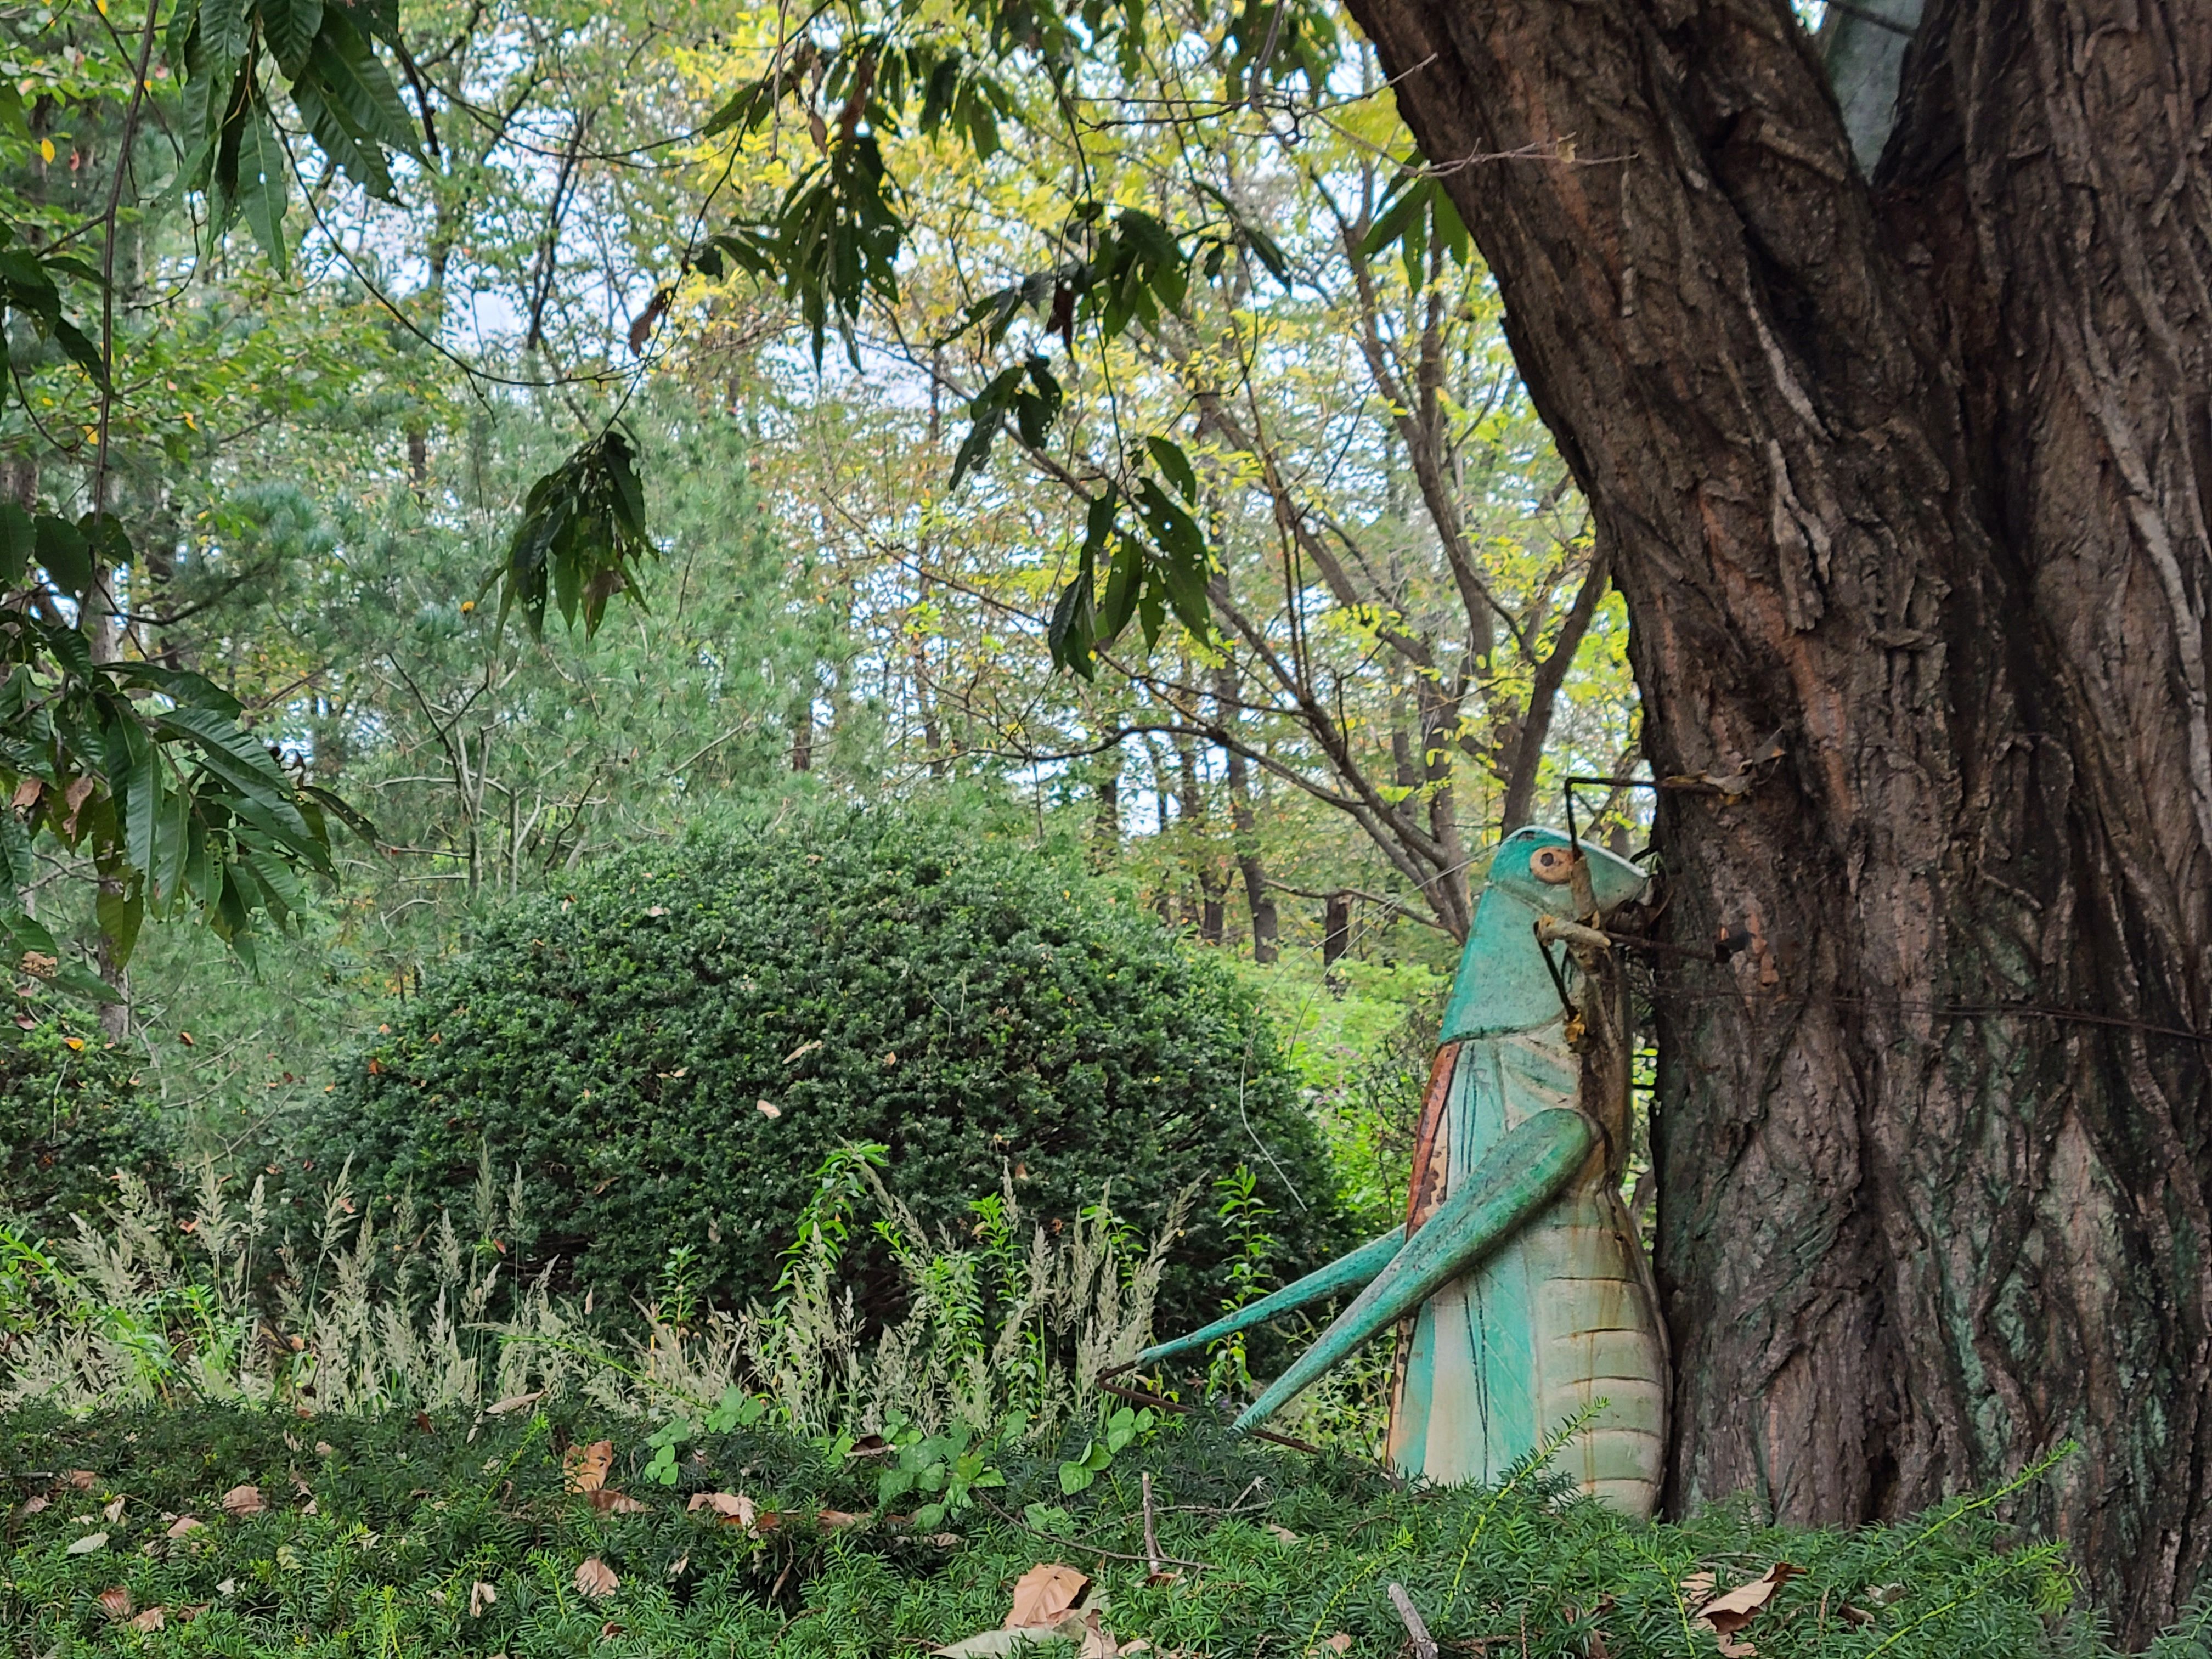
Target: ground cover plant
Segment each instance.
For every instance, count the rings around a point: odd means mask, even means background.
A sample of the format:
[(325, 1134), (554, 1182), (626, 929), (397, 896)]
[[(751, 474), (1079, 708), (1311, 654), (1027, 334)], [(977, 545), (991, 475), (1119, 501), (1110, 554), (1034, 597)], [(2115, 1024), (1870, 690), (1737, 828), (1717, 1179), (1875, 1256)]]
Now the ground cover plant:
[[(1184, 1187), (1249, 1167), (1273, 1218), (1273, 1268), (1295, 1274), (1346, 1243), (1332, 1172), (1273, 1033), (1249, 992), (1083, 871), (972, 817), (835, 808), (633, 854), (491, 918), (471, 951), (428, 975), (339, 1071), (301, 1147), (325, 1170), (349, 1158), (365, 1194), (456, 1206), (474, 1184), (485, 1149), (503, 1170), (519, 1166), (528, 1204), (507, 1246), (559, 1266), (561, 1281), (619, 1300), (654, 1279), (672, 1243), (685, 1246), (694, 1286), (736, 1304), (768, 1293), (823, 1157), (844, 1143), (884, 1146), (903, 1198), (930, 1228), (966, 1216), (969, 1201), (1008, 1171), (1026, 1209), (1062, 1226), (1108, 1193), (1119, 1213), (1153, 1228)], [(1209, 1307), (1204, 1272), (1231, 1249), (1211, 1212), (1199, 1212), (1171, 1256), (1166, 1304), (1182, 1314)]]
[[(1984, 1494), (1901, 1524), (1852, 1533), (1778, 1531), (1729, 1506), (1679, 1526), (1638, 1527), (1528, 1477), (1499, 1490), (1406, 1492), (1358, 1461), (1308, 1457), (1225, 1439), (1211, 1423), (1161, 1424), (1138, 1435), (1085, 1491), (1067, 1494), (1059, 1470), (1091, 1429), (1071, 1423), (1059, 1448), (990, 1450), (991, 1485), (957, 1517), (915, 1518), (910, 1498), (884, 1499), (886, 1455), (845, 1437), (803, 1437), (757, 1424), (702, 1435), (665, 1486), (653, 1477), (653, 1425), (574, 1401), (352, 1418), (230, 1407), (143, 1407), (74, 1419), (48, 1408), (19, 1408), (0, 1421), (0, 1470), (10, 1486), (0, 1613), (17, 1651), (66, 1657), (79, 1653), (607, 1655), (910, 1655), (1000, 1629), (1023, 1574), (1056, 1563), (1091, 1581), (1079, 1607), (1098, 1613), (1099, 1652), (1396, 1654), (1408, 1639), (1389, 1586), (1401, 1585), (1443, 1651), (1565, 1656), (2093, 1656), (2110, 1651), (2074, 1609), (2072, 1581), (2057, 1551), (2008, 1535)], [(1750, 1586), (1747, 1621), (1697, 1611), (1714, 1593)], [(2168, 1659), (2207, 1652), (2201, 1620), (2161, 1645)]]

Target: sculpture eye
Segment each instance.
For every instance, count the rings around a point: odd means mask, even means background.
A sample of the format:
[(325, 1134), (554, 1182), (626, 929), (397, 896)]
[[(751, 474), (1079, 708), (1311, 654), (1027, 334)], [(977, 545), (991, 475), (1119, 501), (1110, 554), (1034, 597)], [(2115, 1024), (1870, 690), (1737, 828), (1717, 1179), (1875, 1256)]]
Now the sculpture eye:
[(1564, 884), (1571, 879), (1574, 861), (1571, 852), (1566, 848), (1546, 846), (1531, 854), (1530, 872), (1540, 881), (1553, 884)]

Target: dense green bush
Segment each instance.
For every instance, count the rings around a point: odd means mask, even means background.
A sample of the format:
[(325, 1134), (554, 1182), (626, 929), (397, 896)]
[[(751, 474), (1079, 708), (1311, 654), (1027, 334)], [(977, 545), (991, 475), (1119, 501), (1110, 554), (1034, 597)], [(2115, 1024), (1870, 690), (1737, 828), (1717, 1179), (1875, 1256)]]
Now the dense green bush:
[[(775, 828), (738, 831), (623, 857), (565, 892), (520, 904), (492, 921), (468, 956), (433, 974), (348, 1062), (302, 1148), (324, 1170), (347, 1155), (373, 1192), (457, 1206), (477, 1179), (481, 1151), (524, 1173), (526, 1256), (564, 1258), (568, 1282), (623, 1296), (647, 1295), (672, 1246), (696, 1247), (702, 1287), (738, 1301), (768, 1293), (823, 1156), (843, 1142), (881, 1142), (890, 1150), (884, 1179), (929, 1224), (969, 1224), (968, 1205), (1011, 1171), (1024, 1210), (1056, 1227), (1109, 1187), (1115, 1211), (1147, 1231), (1182, 1186), (1250, 1165), (1269, 1206), (1276, 1273), (1304, 1271), (1343, 1243), (1327, 1160), (1263, 1015), (1227, 974), (1188, 953), (1146, 915), (1032, 847), (946, 818), (825, 811)], [(1164, 1321), (1212, 1310), (1218, 1293), (1205, 1269), (1229, 1249), (1209, 1202), (1194, 1213), (1163, 1298)]]
[(129, 1168), (161, 1186), (169, 1172), (168, 1157), (158, 1116), (139, 1091), (129, 1051), (110, 1047), (95, 1017), (62, 1006), (25, 1001), (0, 1028), (0, 1216), (28, 1238), (71, 1237), (70, 1212), (96, 1213), (112, 1195), (117, 1169)]

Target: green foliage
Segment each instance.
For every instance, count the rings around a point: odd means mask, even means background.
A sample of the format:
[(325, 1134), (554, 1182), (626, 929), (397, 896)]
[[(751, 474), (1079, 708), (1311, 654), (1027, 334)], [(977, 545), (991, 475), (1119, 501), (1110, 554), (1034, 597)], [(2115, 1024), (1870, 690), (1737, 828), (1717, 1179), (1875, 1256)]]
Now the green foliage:
[(43, 1000), (22, 1006), (0, 1036), (0, 1212), (16, 1232), (31, 1239), (70, 1237), (72, 1213), (94, 1218), (114, 1196), (116, 1170), (127, 1169), (159, 1186), (170, 1186), (168, 1150), (159, 1117), (139, 1087), (135, 1056), (112, 1045), (96, 1022)]
[[(143, 920), (198, 910), (215, 932), (247, 956), (255, 925), (285, 921), (307, 902), (303, 876), (334, 874), (326, 813), (368, 829), (337, 797), (289, 774), (279, 757), (240, 725), (241, 702), (202, 675), (143, 661), (95, 664), (84, 632), (23, 610), (0, 607), (0, 848), (6, 881), (0, 888), (0, 930), (12, 940), (19, 969), (76, 994), (111, 1000), (113, 994), (95, 976), (63, 960), (54, 938), (15, 896), (33, 877), (33, 848), (41, 838), (87, 857), (101, 878), (99, 922), (114, 963), (128, 962)], [(112, 518), (89, 514), (77, 525), (0, 502), (0, 588), (21, 578), (27, 546), (50, 570), (62, 562), (47, 544), (75, 546), (121, 536)]]
[(639, 562), (655, 551), (646, 533), (644, 501), (631, 443), (611, 428), (576, 452), (532, 485), (500, 574), (501, 619), (519, 604), (533, 635), (542, 634), (549, 582), (564, 622), (574, 627), (580, 610), (587, 636), (597, 633), (608, 600), (615, 592), (636, 591)]
[[(513, 1243), (539, 1260), (558, 1255), (574, 1282), (619, 1297), (652, 1281), (672, 1240), (698, 1247), (702, 1285), (726, 1302), (766, 1295), (833, 1148), (877, 1142), (922, 1229), (968, 1221), (969, 1197), (1008, 1170), (1024, 1205), (1056, 1229), (1109, 1187), (1119, 1212), (1152, 1224), (1183, 1186), (1250, 1161), (1278, 1219), (1285, 1271), (1317, 1265), (1341, 1240), (1328, 1171), (1265, 1023), (1245, 993), (1072, 867), (954, 816), (823, 812), (616, 859), (590, 878), (490, 920), (472, 951), (431, 975), (342, 1072), (304, 1145), (326, 1167), (351, 1154), (376, 1191), (434, 1205), (457, 1200), (475, 1179), (481, 1148), (520, 1168), (534, 1229)], [(1218, 1225), (1200, 1220), (1176, 1246), (1167, 1305), (1189, 1310), (1222, 1248)]]
[[(1701, 1570), (1731, 1589), (1786, 1560), (1799, 1569), (1740, 1636), (1773, 1659), (2098, 1659), (2112, 1651), (2077, 1613), (2063, 1556), (2002, 1526), (1992, 1493), (1966, 1496), (1910, 1522), (1844, 1533), (1765, 1527), (1742, 1505), (1719, 1505), (1682, 1525), (1638, 1526), (1527, 1478), (1500, 1489), (1397, 1492), (1370, 1469), (1227, 1442), (1209, 1425), (1171, 1425), (1073, 1498), (1058, 1491), (1056, 1449), (1003, 1456), (1004, 1486), (981, 1489), (957, 1528), (884, 1508), (875, 1459), (752, 1425), (708, 1437), (672, 1489), (638, 1481), (644, 1424), (577, 1402), (490, 1418), (459, 1411), (349, 1419), (217, 1408), (144, 1409), (76, 1421), (36, 1408), (0, 1418), (0, 1465), (17, 1479), (0, 1619), (28, 1651), (240, 1654), (441, 1653), (543, 1659), (615, 1647), (677, 1658), (905, 1654), (1000, 1626), (1016, 1578), (1039, 1560), (1079, 1563), (1116, 1638), (1192, 1654), (1324, 1651), (1392, 1656), (1406, 1640), (1388, 1588), (1401, 1583), (1443, 1649), (1575, 1659), (1601, 1650), (1651, 1659), (1710, 1659), (1716, 1644), (1683, 1583)], [(608, 1504), (570, 1490), (564, 1451), (609, 1440)], [(2158, 1645), (2159, 1659), (2197, 1659), (2210, 1651), (2201, 1611)], [(1149, 1572), (1139, 1472), (1152, 1474), (1154, 1531), (1174, 1572)], [(576, 1570), (590, 1559), (618, 1580), (601, 1598), (580, 1593)], [(717, 1492), (749, 1498), (750, 1522), (690, 1498)], [(233, 1504), (222, 1499), (243, 1486), (264, 1505)]]

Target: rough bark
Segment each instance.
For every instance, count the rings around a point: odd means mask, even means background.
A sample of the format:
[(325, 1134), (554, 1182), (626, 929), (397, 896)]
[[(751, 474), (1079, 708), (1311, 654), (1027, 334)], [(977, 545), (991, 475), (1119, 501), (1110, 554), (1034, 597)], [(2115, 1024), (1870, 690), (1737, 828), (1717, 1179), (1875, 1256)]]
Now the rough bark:
[(1794, 1522), (1887, 1517), (2004, 1474), (2064, 1437), (2082, 1448), (2021, 1511), (2070, 1538), (2117, 1626), (2142, 1639), (2202, 1577), (2212, 1515), (2212, 745), (2206, 707), (2212, 207), (2202, 137), (2212, 100), (2212, 9), (2150, 0), (1933, 0), (1906, 68), (1899, 122), (1869, 188), (1808, 39), (1781, 0), (1351, 0), (1497, 281), (1519, 366), (1583, 489), (1631, 618), (1649, 755), (1658, 774), (1730, 774), (1779, 729), (1785, 751), (1744, 795), (1667, 793), (1659, 813), (1678, 942), (1741, 921), (1755, 941), (1728, 966), (1662, 972), (1659, 1267), (1677, 1370), (1669, 1502), (1680, 1509), (1747, 1487)]

